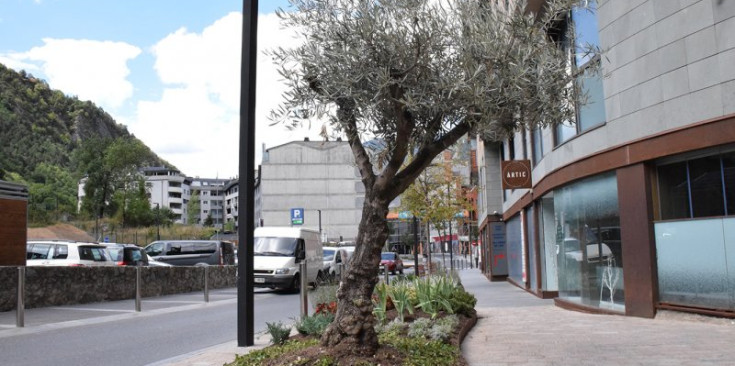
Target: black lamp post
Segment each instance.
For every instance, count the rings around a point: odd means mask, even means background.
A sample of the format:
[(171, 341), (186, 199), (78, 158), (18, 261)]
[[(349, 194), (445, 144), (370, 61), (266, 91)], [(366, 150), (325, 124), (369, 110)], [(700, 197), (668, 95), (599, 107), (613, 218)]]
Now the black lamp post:
[(243, 15), (240, 93), (240, 143), (239, 162), (240, 190), (238, 206), (242, 212), (240, 221), (242, 230), (238, 230), (239, 247), (238, 256), (238, 287), (237, 322), (238, 346), (242, 347), (254, 345), (254, 298), (253, 273), (253, 236), (255, 221), (253, 216), (254, 210), (255, 134), (256, 79), (257, 49), (258, 0), (243, 0)]

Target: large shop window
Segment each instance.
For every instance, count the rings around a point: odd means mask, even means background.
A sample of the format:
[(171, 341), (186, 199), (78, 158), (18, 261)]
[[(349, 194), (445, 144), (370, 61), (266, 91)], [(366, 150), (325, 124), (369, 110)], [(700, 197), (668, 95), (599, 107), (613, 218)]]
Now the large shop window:
[(659, 299), (662, 303), (735, 311), (735, 218), (717, 218), (711, 219), (660, 222), (655, 224), (657, 262), (659, 286)]
[(517, 215), (506, 222), (507, 254), (508, 274), (510, 278), (520, 285), (525, 283), (525, 260), (523, 250), (523, 245), (521, 219), (521, 215)]
[(623, 268), (616, 175), (612, 172), (586, 179), (554, 191), (554, 219), (556, 227), (556, 236), (559, 296), (565, 300), (593, 307), (597, 307), (622, 312), (625, 308), (623, 280)]
[(660, 218), (664, 220), (711, 217), (718, 216), (735, 215), (735, 153), (728, 153), (659, 166), (658, 171)]
[(557, 236), (557, 229), (562, 227), (555, 224), (554, 203), (553, 194), (548, 194), (541, 199), (541, 207), (539, 215), (540, 226), (539, 231), (540, 250), (542, 281), (541, 288), (545, 291), (558, 291), (557, 250), (556, 240)]
[(585, 98), (578, 103), (576, 121), (569, 121), (559, 124), (555, 128), (555, 144), (559, 145), (576, 135), (580, 133), (602, 124), (606, 121), (600, 59), (600, 55), (590, 51), (600, 48), (597, 15), (597, 0), (588, 0), (588, 8), (577, 8), (573, 9), (569, 18), (574, 28), (573, 39), (569, 40), (566, 36), (562, 36), (562, 43), (569, 52), (571, 65), (575, 76), (576, 87)]

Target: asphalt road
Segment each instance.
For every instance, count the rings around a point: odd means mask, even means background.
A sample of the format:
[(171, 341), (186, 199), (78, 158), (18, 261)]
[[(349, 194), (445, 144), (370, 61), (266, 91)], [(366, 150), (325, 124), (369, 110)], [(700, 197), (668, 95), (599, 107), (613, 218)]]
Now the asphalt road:
[[(143, 312), (135, 313), (133, 301), (126, 301), (26, 310), (26, 327), (15, 328), (15, 311), (0, 313), (0, 365), (143, 365), (150, 364), (237, 339), (237, 294), (234, 288), (210, 292), (210, 303), (204, 303), (202, 294), (198, 293), (143, 300)], [(256, 290), (255, 299), (255, 332), (265, 332), (265, 323), (278, 321), (291, 322), (299, 316), (299, 295), (265, 290)]]

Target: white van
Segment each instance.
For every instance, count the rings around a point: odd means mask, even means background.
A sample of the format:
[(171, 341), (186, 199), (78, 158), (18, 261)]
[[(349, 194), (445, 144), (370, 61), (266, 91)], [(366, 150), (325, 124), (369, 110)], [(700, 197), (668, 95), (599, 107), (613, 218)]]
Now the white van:
[(301, 274), (299, 270), (299, 263), (305, 260), (307, 264), (307, 282), (315, 285), (325, 277), (322, 272), (323, 260), (323, 250), (319, 232), (315, 230), (295, 227), (260, 227), (255, 229), (254, 236), (253, 259), (254, 263), (253, 272), (255, 287), (264, 287), (296, 290), (300, 288), (300, 282)]

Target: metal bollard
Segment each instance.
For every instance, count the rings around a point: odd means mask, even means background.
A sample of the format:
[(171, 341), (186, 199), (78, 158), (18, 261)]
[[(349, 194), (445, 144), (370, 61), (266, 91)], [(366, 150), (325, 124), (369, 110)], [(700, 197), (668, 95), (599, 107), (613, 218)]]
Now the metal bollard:
[(342, 282), (344, 274), (344, 265), (343, 263), (339, 263), (337, 266), (339, 273), (338, 282)]
[(25, 283), (25, 267), (18, 267), (17, 307), (16, 308), (16, 327), (24, 327), (24, 313)]
[(209, 273), (209, 266), (204, 266), (204, 299), (205, 303), (209, 303), (209, 287), (208, 283)]
[(389, 279), (388, 268), (385, 266), (383, 266), (384, 276), (384, 282), (387, 284), (389, 284)]
[(302, 261), (299, 265), (300, 269), (300, 290), (301, 320), (305, 319), (308, 315), (308, 305), (307, 288), (308, 284), (307, 277), (307, 265), (306, 261)]
[(141, 267), (137, 265), (136, 270), (135, 295), (135, 311), (137, 312), (141, 312), (141, 283), (142, 285), (141, 276)]

